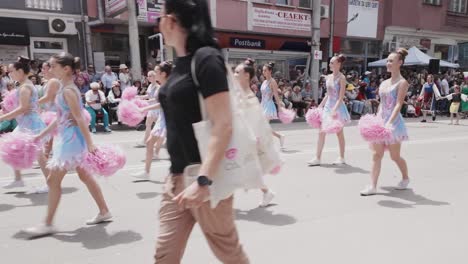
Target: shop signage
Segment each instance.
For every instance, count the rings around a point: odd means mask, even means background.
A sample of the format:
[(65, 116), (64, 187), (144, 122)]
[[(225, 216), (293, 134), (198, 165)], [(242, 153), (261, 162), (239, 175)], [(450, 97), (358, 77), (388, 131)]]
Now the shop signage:
[(25, 20), (21, 19), (7, 18), (0, 18), (0, 44), (13, 45), (29, 45), (30, 43), (29, 32), (28, 27)]
[(377, 30), (379, 7), (379, 2), (376, 0), (348, 0), (348, 17), (347, 19), (349, 22), (347, 26), (347, 36), (373, 38), (377, 38)]
[(126, 11), (127, 9), (127, 4), (126, 0), (106, 0), (105, 4), (106, 16), (109, 17), (114, 17)]
[(266, 44), (265, 40), (256, 39), (246, 38), (241, 38), (231, 37), (230, 40), (230, 46), (233, 47), (241, 48), (258, 49), (265, 49), (266, 45)]
[(304, 13), (279, 10), (260, 8), (253, 7), (253, 13), (252, 24), (253, 26), (269, 28), (283, 29), (303, 31), (307, 31), (310, 32), (311, 28), (311, 13)]
[(137, 0), (137, 7), (139, 11), (139, 13), (138, 20), (144, 22), (155, 23), (158, 16), (159, 18), (161, 11), (164, 1), (162, 0)]
[(23, 46), (5, 45), (0, 45), (0, 64), (4, 64), (5, 65), (16, 62), (19, 56), (28, 56), (27, 46)]
[(314, 59), (317, 60), (322, 60), (322, 52), (323, 51), (317, 50), (315, 51), (314, 52)]

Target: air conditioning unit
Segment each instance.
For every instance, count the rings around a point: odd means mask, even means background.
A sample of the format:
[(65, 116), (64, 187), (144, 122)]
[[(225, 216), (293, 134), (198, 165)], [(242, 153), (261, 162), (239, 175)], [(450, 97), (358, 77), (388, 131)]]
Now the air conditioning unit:
[(329, 5), (321, 5), (320, 8), (320, 15), (321, 19), (324, 19), (329, 18)]
[(69, 35), (73, 35), (77, 34), (76, 26), (75, 25), (75, 21), (73, 18), (55, 17), (49, 17), (49, 33), (54, 34)]

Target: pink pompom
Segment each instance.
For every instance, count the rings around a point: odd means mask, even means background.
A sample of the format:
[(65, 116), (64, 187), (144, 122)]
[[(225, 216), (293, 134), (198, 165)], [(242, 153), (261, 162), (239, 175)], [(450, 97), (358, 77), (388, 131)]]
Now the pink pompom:
[(147, 100), (146, 100), (137, 99), (133, 101), (139, 108), (143, 108), (149, 106), (149, 104)]
[(295, 111), (287, 109), (280, 109), (278, 116), (281, 122), (285, 124), (287, 124), (291, 123), (294, 119), (296, 115)]
[(17, 108), (18, 104), (17, 92), (14, 89), (6, 94), (2, 102), (2, 108), (4, 113), (8, 113), (12, 111), (16, 108)]
[(134, 86), (130, 86), (132, 87), (126, 87), (122, 94), (122, 99), (125, 100), (132, 100), (137, 96), (138, 92), (138, 88)]
[(48, 127), (52, 122), (56, 120), (57, 116), (56, 112), (48, 111), (41, 113), (41, 118)]
[[(136, 99), (131, 102), (134, 102), (139, 108), (143, 108), (149, 106), (149, 104), (147, 100)], [(142, 115), (146, 116), (148, 112), (149, 111), (146, 111), (142, 113), (144, 114)]]
[(361, 136), (367, 141), (372, 143), (383, 142), (391, 140), (392, 136), (392, 128), (386, 128), (384, 124), (384, 120), (379, 116), (371, 115), (369, 114), (362, 117), (359, 121), (358, 126)]
[(337, 119), (333, 119), (326, 122), (324, 122), (322, 127), (322, 131), (328, 134), (334, 134), (339, 132), (343, 129), (344, 125), (344, 124), (341, 120)]
[(112, 145), (103, 145), (97, 147), (97, 150), (93, 153), (88, 152), (85, 156), (82, 167), (86, 169), (89, 173), (107, 177), (114, 175), (117, 171), (123, 168), (126, 162), (126, 157), (123, 151), (120, 147)]
[(89, 125), (91, 121), (91, 116), (89, 112), (85, 109), (83, 109), (82, 112), (82, 114), (86, 124)]
[(8, 133), (1, 137), (0, 146), (0, 154), (1, 158), (4, 162), (12, 167), (17, 170), (28, 169), (32, 168), (34, 160), (37, 160), (37, 155), (39, 148), (39, 143), (34, 141), (34, 137), (32, 134), (20, 132), (16, 132), (12, 133)]
[(321, 120), (323, 109), (321, 108), (312, 108), (308, 110), (305, 117), (306, 117), (306, 121), (311, 127), (316, 128), (320, 128), (322, 123)]
[(127, 125), (133, 127), (137, 126), (144, 118), (144, 113), (140, 112), (138, 106), (132, 101), (123, 101), (119, 104), (117, 113), (118, 117), (118, 120)]
[(270, 174), (275, 175), (279, 173), (281, 169), (281, 166), (279, 165), (277, 166), (271, 170)]

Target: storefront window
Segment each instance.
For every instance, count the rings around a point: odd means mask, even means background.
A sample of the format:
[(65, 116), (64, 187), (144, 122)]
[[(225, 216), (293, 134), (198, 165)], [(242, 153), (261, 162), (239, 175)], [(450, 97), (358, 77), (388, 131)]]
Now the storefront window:
[(342, 39), (341, 42), (341, 53), (355, 55), (363, 55), (365, 52), (364, 43), (366, 43), (365, 41), (361, 40)]
[(369, 41), (368, 44), (368, 57), (379, 57), (381, 45), (382, 44), (378, 41)]
[(299, 5), (300, 7), (309, 8), (311, 7), (311, 3), (310, 1), (312, 0), (300, 0), (299, 3)]
[(63, 42), (59, 41), (34, 41), (34, 48), (37, 49), (56, 49), (60, 50), (64, 49)]
[(120, 35), (117, 37), (114, 35), (102, 35), (103, 50), (106, 51), (128, 51), (129, 49), (129, 41), (128, 36), (124, 35)]
[(448, 60), (449, 54), (449, 45), (435, 45), (434, 50), (434, 56), (437, 58), (444, 60)]
[(287, 5), (288, 5), (288, 0), (276, 0), (276, 4)]
[(466, 13), (467, 0), (450, 0), (449, 5), (449, 11), (457, 13)]
[(68, 50), (67, 44), (67, 40), (63, 38), (49, 38), (35, 37), (31, 37), (31, 42), (30, 46), (31, 56), (34, 60), (41, 62), (46, 61), (54, 54), (62, 52), (67, 52)]

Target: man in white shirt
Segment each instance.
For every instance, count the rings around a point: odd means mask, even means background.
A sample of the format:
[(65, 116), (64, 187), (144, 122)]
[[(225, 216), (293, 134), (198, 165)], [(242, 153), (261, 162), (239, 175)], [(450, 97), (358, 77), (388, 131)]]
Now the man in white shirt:
[[(441, 91), (440, 91), (442, 96), (446, 96), (450, 94), (450, 87), (448, 81), (448, 74), (444, 74), (441, 81), (440, 80)], [(440, 111), (442, 111), (442, 113), (448, 113), (450, 104), (448, 100), (447, 99), (443, 99), (438, 102), (437, 103), (438, 106)]]
[(445, 74), (443, 80), (441, 82), (441, 95), (444, 96), (449, 95), (450, 93), (450, 87), (448, 81), (448, 76), (449, 75)]
[(91, 114), (91, 122), (90, 124), (92, 133), (96, 133), (96, 113), (102, 113), (103, 115), (104, 128), (106, 132), (111, 132), (111, 129), (109, 127), (109, 117), (107, 111), (101, 106), (106, 103), (106, 98), (103, 92), (99, 90), (100, 86), (98, 83), (94, 82), (90, 85), (91, 90), (85, 93), (86, 107), (87, 111)]
[(118, 78), (116, 73), (112, 72), (112, 70), (110, 66), (105, 66), (105, 72), (101, 77), (101, 81), (103, 84), (105, 91), (105, 95), (108, 95), (109, 91), (113, 88), (112, 87), (113, 82), (118, 81)]

